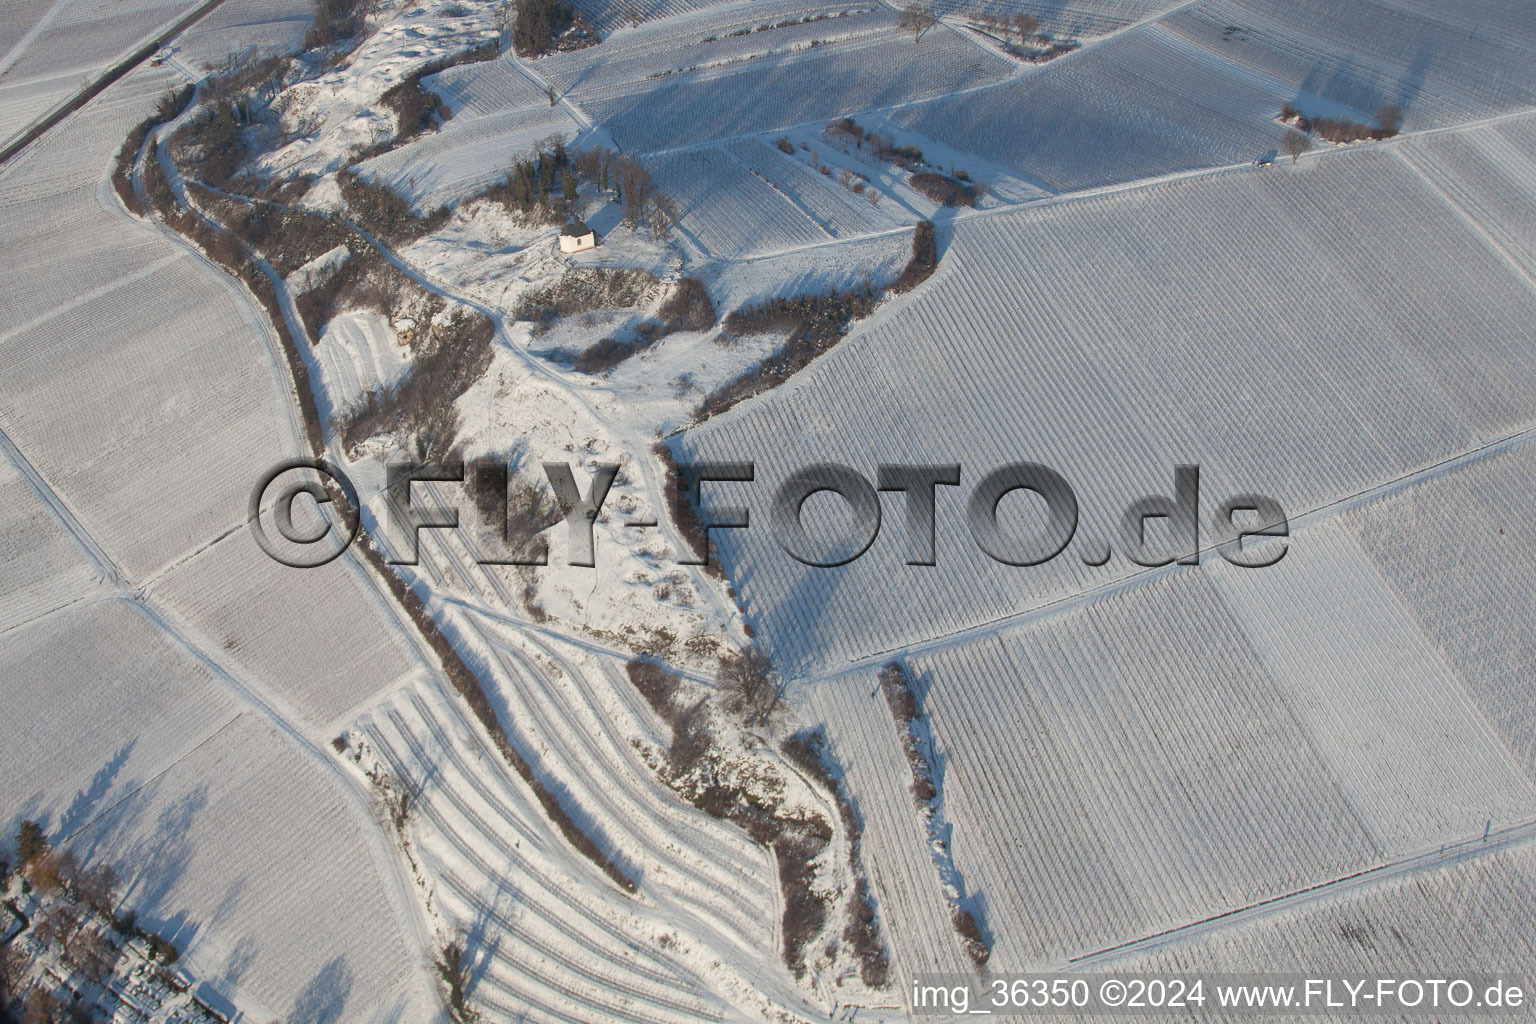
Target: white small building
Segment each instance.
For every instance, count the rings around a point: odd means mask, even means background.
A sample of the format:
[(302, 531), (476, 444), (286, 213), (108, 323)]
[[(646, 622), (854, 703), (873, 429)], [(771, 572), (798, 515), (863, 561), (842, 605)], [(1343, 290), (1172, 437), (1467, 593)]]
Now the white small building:
[(581, 220), (574, 220), (566, 225), (562, 230), (559, 237), (560, 252), (569, 254), (595, 248), (598, 243), (597, 234)]

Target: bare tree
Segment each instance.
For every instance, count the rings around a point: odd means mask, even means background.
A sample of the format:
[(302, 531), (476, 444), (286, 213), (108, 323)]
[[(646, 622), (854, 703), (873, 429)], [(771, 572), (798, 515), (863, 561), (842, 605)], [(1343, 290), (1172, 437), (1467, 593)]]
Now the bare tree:
[(784, 683), (778, 676), (767, 656), (753, 647), (741, 654), (722, 659), (717, 676), (717, 684), (723, 700), (723, 705), (728, 712), (742, 716), (744, 723), (749, 726), (768, 726), (779, 708), (784, 694)]
[(938, 24), (938, 19), (931, 7), (921, 3), (912, 3), (902, 9), (898, 21), (900, 27), (914, 32), (914, 42), (920, 41), (922, 35), (928, 30)]
[(111, 974), (112, 969), (120, 955), (120, 951), (96, 929), (81, 929), (64, 953), (64, 961), (93, 983), (100, 984)]
[(101, 864), (95, 868), (79, 870), (74, 878), (74, 888), (77, 899), (106, 918), (113, 918), (120, 881), (114, 869), (109, 864)]
[(470, 978), (470, 963), (466, 954), (464, 938), (456, 938), (446, 943), (433, 964), (449, 990), (449, 1000), (455, 1019), (461, 1021), (475, 1021), (479, 1015), (467, 1005), (465, 991)]
[(22, 1019), (23, 1024), (54, 1024), (62, 1019), (64, 1007), (52, 994), (41, 987), (33, 987), (28, 994)]
[(1027, 13), (1018, 13), (1014, 19), (1014, 28), (1017, 33), (1020, 44), (1025, 43), (1038, 32), (1039, 24), (1037, 17)]
[(1291, 157), (1293, 165), (1299, 156), (1312, 148), (1312, 141), (1310, 136), (1294, 129), (1288, 130), (1282, 141), (1282, 151)]
[(556, 106), (558, 101), (558, 92), (553, 84), (549, 84), (546, 89), (546, 93), (551, 107)]
[(15, 942), (0, 949), (0, 1006), (4, 1006), (20, 995), (28, 970), (28, 960)]
[(57, 943), (62, 952), (67, 954), (81, 927), (81, 918), (79, 912), (70, 904), (63, 902), (55, 902), (44, 909), (38, 916), (34, 929), (35, 938), (45, 946)]

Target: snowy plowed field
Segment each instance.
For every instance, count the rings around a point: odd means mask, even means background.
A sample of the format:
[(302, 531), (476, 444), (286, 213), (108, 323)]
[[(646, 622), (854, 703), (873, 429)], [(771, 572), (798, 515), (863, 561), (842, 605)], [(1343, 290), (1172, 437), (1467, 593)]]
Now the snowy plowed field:
[(1522, 71), (1536, 55), (1536, 27), (1528, 8), (1516, 5), (1465, 13), (1406, 4), (1319, 0), (1278, 9), (1230, 0), (1204, 0), (993, 88), (918, 103), (891, 115), (902, 126), (1013, 168), (1059, 190), (1087, 188), (1194, 168), (1239, 163), (1276, 148), (1285, 129), (1274, 121), (1282, 103), (1293, 102), (1310, 115), (1345, 116), (1370, 124), (1383, 103), (1399, 105), (1410, 129), (1443, 126), (1518, 109), (1536, 100), (1536, 85)]
[[(847, 463), (870, 475), (880, 461), (962, 461), (962, 492), (939, 491), (937, 568), (905, 567), (897, 512), (868, 553), (847, 567), (809, 571), (782, 553), (767, 530), (728, 531), (722, 540), (752, 615), (790, 671), (807, 671), (989, 621), (1124, 576), (1134, 567), (1119, 557), (1100, 570), (1082, 565), (1076, 546), (1049, 565), (1024, 569), (1000, 566), (979, 552), (963, 524), (963, 493), (991, 468), (1022, 457), (1051, 465), (1073, 484), (1081, 510), (1080, 540), (1108, 537), (1121, 509), (1141, 494), (1170, 493), (1174, 464), (1199, 462), (1209, 507), (1228, 495), (1256, 489), (1273, 496), (1293, 515), (1390, 480), (1529, 420), (1536, 368), (1520, 355), (1536, 305), (1529, 281), (1392, 154), (1377, 151), (1318, 159), (1302, 174), (1259, 168), (959, 223), (936, 276), (913, 296), (894, 302), (798, 379), (793, 389), (748, 404), (688, 435), (685, 448), (704, 457), (757, 459), (759, 501), (792, 469), (821, 457)], [(790, 453), (774, 439), (802, 438)]]
[[(1460, 467), (1338, 518), (1298, 530), (1286, 558), (1268, 570), (1242, 570), (1220, 563), (1170, 572), (1136, 586), (905, 659), (933, 733), (954, 866), (982, 907), (996, 941), (991, 966), (1004, 972), (1066, 962), (1446, 848), (1477, 843), (1486, 829), (1524, 828), (1536, 815), (1536, 721), (1530, 645), (1497, 609), (1530, 607), (1529, 530), (1515, 510), (1530, 500), (1533, 453), (1528, 444)], [(865, 853), (897, 933), (897, 955), (918, 963), (940, 962), (954, 950), (953, 936), (916, 924), (939, 890), (905, 786), (882, 781), (905, 766), (869, 671), (815, 683), (808, 698), (848, 764), (867, 822), (884, 826)], [(1271, 961), (1230, 961), (1192, 936), (1196, 960), (1233, 969)], [(1505, 936), (1497, 946), (1517, 964), (1529, 948)], [(1311, 933), (1294, 950), (1328, 949)], [(1246, 943), (1235, 924), (1224, 942)]]
[(82, 84), (110, 66), (114, 61), (197, 5), (193, 0), (55, 0), (50, 4), (8, 4), (3, 17), (7, 24), (4, 37), (0, 39), (0, 143), (7, 141), (42, 115), (80, 90)]
[[(260, 553), (244, 525), (249, 494), (267, 467), (300, 448), (297, 414), (265, 315), (228, 278), (149, 225), (127, 216), (104, 181), (113, 153), (174, 77), (168, 70), (133, 73), (0, 170), (1, 261), (13, 282), (0, 307), (0, 490), (7, 538), (26, 546), (0, 575), (0, 606), (8, 631), (0, 652), (0, 702), (17, 732), (5, 746), (4, 831), (30, 816), (88, 860), (110, 862), (124, 878), (127, 908), (179, 946), (187, 971), (262, 1019), (425, 1020), (432, 1011), (417, 909), (364, 793), (329, 761), (325, 721), (393, 684), (418, 664), (395, 619), (357, 568), (343, 561), (316, 576), (281, 569)], [(36, 559), (54, 561), (52, 580)]]
[(724, 66), (586, 92), (578, 86), (575, 93), (584, 110), (607, 126), (622, 148), (643, 153), (685, 146), (693, 143), (759, 133), (806, 122), (826, 121), (849, 112), (906, 102), (1000, 79), (1010, 71), (1011, 63), (976, 46), (952, 30), (940, 26), (924, 36), (920, 44), (896, 29), (789, 54), (769, 55)]
[(817, 226), (794, 202), (720, 147), (680, 151), (647, 162), (656, 184), (677, 203), (682, 230), (713, 256), (728, 257), (767, 252), (830, 240), (832, 236)]

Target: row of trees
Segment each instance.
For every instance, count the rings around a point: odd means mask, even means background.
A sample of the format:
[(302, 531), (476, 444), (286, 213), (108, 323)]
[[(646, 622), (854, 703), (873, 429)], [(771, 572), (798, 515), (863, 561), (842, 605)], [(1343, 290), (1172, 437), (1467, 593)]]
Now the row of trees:
[(1011, 35), (1020, 45), (1025, 44), (1039, 32), (1039, 22), (1035, 16), (1027, 13), (1017, 13), (1011, 16), (990, 11), (979, 14), (976, 21), (985, 30), (1007, 41)]
[(1394, 137), (1400, 133), (1403, 120), (1402, 109), (1395, 104), (1385, 104), (1377, 111), (1374, 128), (1358, 123), (1347, 117), (1337, 118), (1308, 118), (1289, 102), (1282, 106), (1280, 118), (1285, 123), (1295, 125), (1283, 136), (1281, 151), (1295, 162), (1298, 156), (1312, 149), (1314, 135), (1332, 143), (1345, 144), (1358, 141), (1377, 140)]
[[(71, 851), (53, 849), (39, 823), (23, 821), (15, 838), (17, 861), (15, 869), (29, 886), (40, 895), (62, 895), (67, 898), (49, 901), (28, 925), (35, 940), (46, 947), (57, 947), (62, 964), (98, 985), (110, 976), (121, 954), (119, 946), (106, 936), (108, 927), (129, 935), (135, 931), (132, 916), (118, 918), (115, 911), (121, 882), (109, 864), (86, 868)], [(7, 1006), (18, 1002), (22, 1009), (21, 1024), (54, 1024), (66, 1021), (90, 1022), (93, 1018), (87, 1005), (79, 1002), (67, 1007), (42, 986), (27, 987), (30, 966), (26, 956), (14, 941), (0, 953), (0, 1020)]]

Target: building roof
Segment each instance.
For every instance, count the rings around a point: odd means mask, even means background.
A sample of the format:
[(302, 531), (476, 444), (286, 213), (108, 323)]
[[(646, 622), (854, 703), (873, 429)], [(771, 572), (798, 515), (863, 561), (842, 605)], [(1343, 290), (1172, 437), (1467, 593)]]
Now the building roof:
[(564, 237), (579, 237), (593, 233), (592, 229), (582, 221), (578, 219), (569, 222), (562, 228), (561, 235)]

